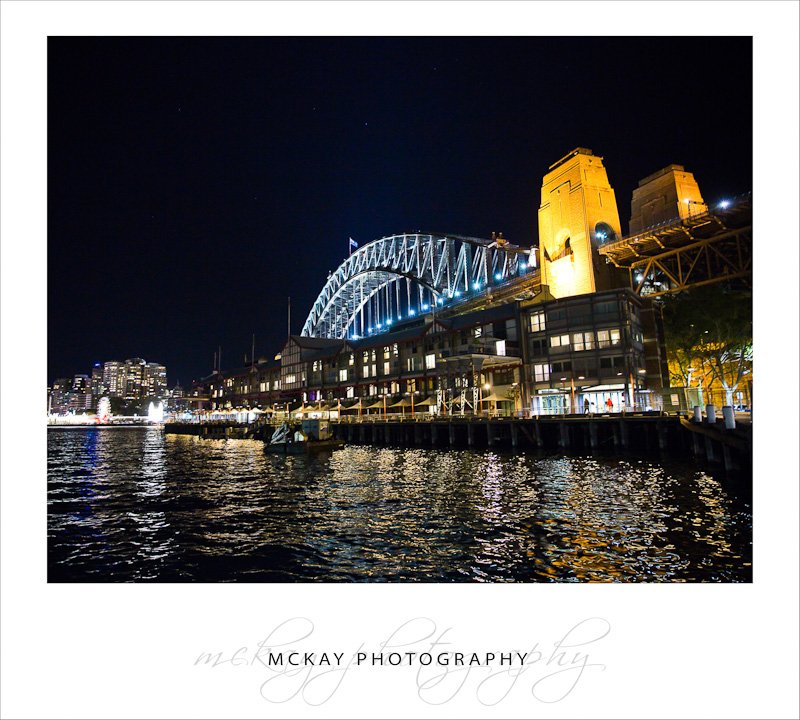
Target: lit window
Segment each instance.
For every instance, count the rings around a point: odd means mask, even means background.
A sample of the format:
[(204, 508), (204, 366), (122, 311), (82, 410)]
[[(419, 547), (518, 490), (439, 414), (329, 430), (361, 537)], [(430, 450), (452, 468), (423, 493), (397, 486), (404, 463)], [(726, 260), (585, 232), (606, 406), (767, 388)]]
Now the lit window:
[(592, 332), (586, 332), (582, 333), (573, 333), (572, 337), (573, 341), (574, 350), (577, 351), (589, 350), (594, 348), (594, 336)]
[(483, 328), (480, 326), (474, 328), (473, 333), (474, 331), (474, 336), (475, 338), (479, 338), (482, 336)]
[(499, 356), (506, 356), (506, 340), (498, 340), (496, 343), (496, 354)]
[(621, 334), (619, 329), (611, 329), (610, 332), (611, 345), (619, 345), (621, 341)]
[(348, 363), (349, 365), (353, 366), (355, 361), (354, 358), (354, 354), (351, 353), (349, 356)]
[(425, 356), (425, 365), (426, 369), (434, 369), (436, 365), (436, 359), (434, 353), (430, 353)]
[(563, 335), (550, 336), (550, 346), (553, 348), (561, 347), (568, 348), (570, 344), (570, 339), (568, 334)]
[(354, 387), (351, 386), (346, 388), (346, 397), (349, 398), (354, 398), (355, 394), (355, 392)]
[(339, 372), (339, 381), (346, 382), (348, 379), (348, 370), (346, 369), (340, 369)]
[(530, 316), (530, 327), (532, 332), (537, 332), (544, 331), (546, 327), (545, 320), (545, 313), (542, 311), (534, 313)]
[(287, 384), (291, 384), (296, 382), (296, 375), (292, 374), (286, 376), (286, 380)]
[(550, 366), (547, 364), (534, 364), (534, 378), (536, 382), (541, 382), (549, 380), (550, 376)]
[(385, 375), (389, 375), (390, 373), (390, 363), (391, 362), (387, 361), (383, 363), (383, 374)]

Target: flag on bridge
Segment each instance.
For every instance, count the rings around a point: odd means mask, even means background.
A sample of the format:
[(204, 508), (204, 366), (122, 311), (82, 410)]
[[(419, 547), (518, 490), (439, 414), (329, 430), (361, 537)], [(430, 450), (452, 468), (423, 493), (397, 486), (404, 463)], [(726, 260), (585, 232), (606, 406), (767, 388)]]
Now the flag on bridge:
[(353, 247), (358, 248), (358, 243), (351, 238), (350, 236), (349, 241), (349, 254), (352, 254), (352, 249), (355, 248)]

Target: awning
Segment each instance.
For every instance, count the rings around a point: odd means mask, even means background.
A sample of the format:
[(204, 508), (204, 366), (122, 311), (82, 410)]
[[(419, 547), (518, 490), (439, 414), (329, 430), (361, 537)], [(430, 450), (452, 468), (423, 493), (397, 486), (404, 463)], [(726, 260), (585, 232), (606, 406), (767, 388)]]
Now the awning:
[(367, 406), (366, 410), (367, 409), (371, 409), (384, 408), (384, 401), (381, 400), (371, 405)]
[(482, 400), (484, 402), (513, 402), (513, 399), (510, 398), (497, 396), (496, 394), (492, 393), (491, 395), (483, 397)]
[(411, 402), (404, 398), (399, 401), (389, 406), (390, 407), (409, 407), (411, 406)]
[(416, 402), (415, 405), (416, 407), (425, 406), (434, 406), (438, 405), (437, 401), (430, 397), (420, 402)]

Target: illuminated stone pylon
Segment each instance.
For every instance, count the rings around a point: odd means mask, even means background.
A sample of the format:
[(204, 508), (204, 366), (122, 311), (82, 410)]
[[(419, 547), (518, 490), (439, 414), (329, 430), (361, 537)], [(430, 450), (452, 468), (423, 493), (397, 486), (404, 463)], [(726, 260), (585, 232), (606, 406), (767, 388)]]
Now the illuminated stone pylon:
[(610, 186), (602, 158), (585, 148), (577, 148), (550, 167), (543, 179), (539, 212), (539, 248), (542, 284), (548, 287), (550, 294), (557, 298), (589, 293), (611, 288), (619, 284), (618, 279), (613, 277), (613, 269), (595, 252), (598, 246), (621, 238), (621, 230), (614, 189)]
[(708, 209), (703, 199), (697, 182), (691, 172), (687, 172), (682, 165), (672, 164), (639, 181), (638, 186), (633, 192), (631, 206), (631, 217), (628, 230), (632, 236), (652, 226), (680, 219), (685, 220), (705, 213)]

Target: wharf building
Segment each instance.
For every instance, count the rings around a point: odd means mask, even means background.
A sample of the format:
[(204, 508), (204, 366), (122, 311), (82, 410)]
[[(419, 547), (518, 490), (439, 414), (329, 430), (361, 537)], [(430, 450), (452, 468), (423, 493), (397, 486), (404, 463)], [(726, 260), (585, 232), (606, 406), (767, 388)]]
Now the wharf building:
[[(343, 413), (374, 414), (415, 413), (534, 415), (564, 413), (673, 409), (675, 393), (670, 389), (661, 308), (655, 297), (691, 286), (691, 272), (700, 272), (696, 257), (690, 272), (662, 272), (649, 248), (672, 256), (685, 246), (699, 252), (718, 237), (713, 228), (724, 227), (723, 240), (730, 241), (733, 210), (723, 218), (711, 214), (692, 175), (679, 165), (668, 166), (641, 181), (632, 198), (630, 226), (636, 237), (622, 235), (615, 194), (601, 159), (586, 148), (577, 148), (550, 167), (542, 182), (538, 215), (539, 245), (531, 249), (519, 248), (498, 236), (490, 240), (411, 233), (379, 239), (358, 250), (330, 275), (299, 335), (291, 335), (275, 359), (223, 372), (218, 370), (194, 384), (187, 395), (208, 409), (243, 408), (292, 408), (307, 404)], [(747, 282), (747, 268), (727, 268), (718, 276)], [(717, 281), (717, 277), (700, 277), (697, 284)], [(732, 254), (742, 260), (741, 245)]]

